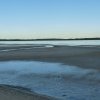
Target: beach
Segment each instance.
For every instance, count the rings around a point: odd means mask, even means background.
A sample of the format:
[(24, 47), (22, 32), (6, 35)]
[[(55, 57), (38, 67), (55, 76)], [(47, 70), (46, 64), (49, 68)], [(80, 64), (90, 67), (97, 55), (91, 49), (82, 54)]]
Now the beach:
[(27, 46), (23, 45), (20, 46), (16, 45), (18, 46), (7, 46), (9, 47), (0, 46), (0, 61), (4, 61), (17, 60), (32, 60), (36, 61), (51, 62), (56, 62), (65, 64), (69, 65), (73, 65), (78, 66), (84, 68), (89, 68), (100, 69), (99, 67), (100, 65), (100, 60), (99, 62), (100, 56), (100, 48), (99, 46), (91, 47), (85, 46), (87, 47), (83, 46), (56, 46), (52, 48), (39, 47), (29, 46), (31, 45)]
[(100, 100), (100, 12), (100, 0), (0, 0), (0, 100)]
[(3, 100), (58, 100), (48, 96), (46, 96), (31, 92), (30, 91), (17, 88), (13, 87), (14, 86), (0, 85), (0, 99)]
[[(94, 100), (99, 100), (99, 93), (100, 91), (98, 90), (99, 84), (100, 79), (95, 80), (95, 77), (91, 75), (99, 75), (100, 67), (100, 47), (98, 46), (62, 46), (54, 45), (54, 47), (35, 47), (31, 45), (11, 45), (7, 46), (1, 45), (0, 48), (0, 62), (4, 62), (5, 63), (9, 61), (25, 61), (23, 62), (30, 61), (39, 61), (36, 63), (43, 62), (49, 62), (46, 64), (53, 63), (60, 63), (66, 67), (66, 65), (73, 66), (78, 66), (78, 68), (80, 68), (84, 69), (88, 72), (84, 75), (84, 72), (82, 77), (77, 74), (80, 74), (81, 73), (81, 69), (77, 69), (79, 70), (79, 73), (77, 72), (76, 71), (77, 75), (68, 75), (61, 73), (59, 74), (61, 75), (49, 73), (45, 74), (29, 73), (31, 74), (23, 74), (19, 76), (18, 75), (18, 80), (24, 80), (28, 81), (25, 79), (31, 80), (31, 78), (36, 80), (39, 84), (35, 83), (33, 84), (37, 86), (38, 87), (39, 86), (43, 88), (49, 89), (49, 85), (53, 90), (51, 90), (51, 92), (54, 91), (58, 91), (57, 89), (64, 91), (66, 91), (62, 94), (59, 91), (58, 93), (58, 98), (60, 94), (61, 94), (64, 99), (59, 99), (62, 100), (71, 100), (81, 100), (85, 98), (85, 100), (93, 99)], [(36, 93), (25, 90), (24, 90), (21, 88), (15, 88), (12, 86), (0, 85), (0, 98), (2, 98), (2, 100), (52, 100), (54, 99), (55, 100), (55, 97), (46, 95), (48, 96), (43, 95), (40, 90), (40, 93), (36, 92)], [(15, 72), (10, 72), (10, 75), (14, 75)], [(52, 66), (57, 66), (55, 65), (49, 65)], [(68, 93), (66, 92), (67, 90), (68, 88)], [(42, 66), (42, 63), (39, 64)], [(57, 93), (55, 92), (54, 96)], [(55, 87), (55, 83), (57, 84)], [(50, 82), (50, 86), (49, 84)]]

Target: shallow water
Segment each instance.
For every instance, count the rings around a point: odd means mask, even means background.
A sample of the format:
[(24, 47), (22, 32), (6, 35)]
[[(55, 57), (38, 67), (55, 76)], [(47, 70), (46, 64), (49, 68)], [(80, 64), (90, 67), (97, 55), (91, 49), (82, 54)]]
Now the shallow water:
[[(73, 75), (73, 77), (77, 78), (82, 77), (86, 75), (90, 76), (89, 75), (89, 74), (92, 75), (94, 74), (95, 76), (99, 74), (99, 71), (92, 69), (85, 69), (75, 66), (64, 65), (57, 63), (48, 63), (44, 62), (32, 61), (10, 61), (6, 62), (0, 62), (0, 70), (1, 74), (2, 72), (4, 73), (5, 71), (6, 75), (9, 71), (9, 73), (11, 72), (15, 73), (13, 72), (19, 72), (15, 74), (17, 75), (18, 74), (27, 74), (32, 73), (41, 75), (40, 74), (46, 75), (44, 74), (48, 75), (46, 74), (55, 75), (62, 75), (62, 74), (67, 76), (71, 76)], [(98, 79), (99, 81), (99, 78)]]
[(29, 88), (34, 91), (39, 93), (48, 95), (60, 98), (62, 100), (99, 100), (100, 96), (99, 97), (100, 91), (100, 87), (99, 83), (100, 79), (100, 72), (96, 70), (92, 69), (83, 69), (79, 67), (73, 66), (64, 65), (57, 63), (50, 63), (31, 61), (11, 61), (7, 62), (0, 62), (0, 84), (5, 84), (18, 86), (22, 86), (28, 88)]
[(48, 45), (46, 44), (53, 45), (66, 45), (75, 46), (79, 45), (83, 45), (87, 46), (85, 45), (90, 46), (91, 44), (91, 46), (95, 45), (99, 45), (100, 47), (100, 40), (67, 40), (61, 41), (57, 40), (59, 41), (0, 41), (0, 45), (5, 44), (25, 44), (26, 45), (27, 44), (38, 45), (42, 44), (43, 46), (43, 44)]

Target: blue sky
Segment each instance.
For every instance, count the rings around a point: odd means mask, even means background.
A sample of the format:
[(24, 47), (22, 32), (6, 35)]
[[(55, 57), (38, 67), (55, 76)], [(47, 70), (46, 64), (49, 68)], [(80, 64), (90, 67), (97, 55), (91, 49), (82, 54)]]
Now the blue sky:
[(67, 38), (86, 37), (100, 37), (100, 0), (0, 0), (0, 38)]

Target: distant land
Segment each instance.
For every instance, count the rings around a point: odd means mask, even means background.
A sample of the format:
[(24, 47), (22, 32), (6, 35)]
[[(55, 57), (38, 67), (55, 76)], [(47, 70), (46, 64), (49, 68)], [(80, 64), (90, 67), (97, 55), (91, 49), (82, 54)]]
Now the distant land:
[(44, 39), (0, 39), (0, 41), (51, 41), (62, 40), (60, 41), (65, 40), (100, 40), (100, 38), (73, 38), (67, 39), (55, 38), (48, 38)]

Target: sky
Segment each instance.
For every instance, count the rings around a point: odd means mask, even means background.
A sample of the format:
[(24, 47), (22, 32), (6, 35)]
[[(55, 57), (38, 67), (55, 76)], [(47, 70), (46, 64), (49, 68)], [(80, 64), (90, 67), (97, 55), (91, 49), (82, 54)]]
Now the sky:
[(27, 39), (46, 38), (76, 38), (95, 37), (100, 37), (100, 0), (0, 0), (0, 38), (3, 39)]

